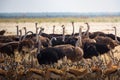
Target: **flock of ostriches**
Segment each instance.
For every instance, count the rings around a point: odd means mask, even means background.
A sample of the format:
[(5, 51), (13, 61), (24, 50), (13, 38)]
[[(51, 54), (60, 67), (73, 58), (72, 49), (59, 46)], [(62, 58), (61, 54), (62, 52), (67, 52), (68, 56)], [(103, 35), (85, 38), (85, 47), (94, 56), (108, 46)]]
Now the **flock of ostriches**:
[[(115, 34), (108, 34), (101, 32), (89, 32), (90, 28), (90, 26), (88, 23), (84, 23), (87, 25), (87, 30), (84, 32), (82, 32), (82, 27), (79, 28), (78, 33), (74, 33), (74, 22), (72, 22), (73, 31), (72, 34), (66, 35), (65, 34), (65, 26), (63, 25), (60, 27), (64, 30), (62, 34), (56, 34), (54, 33), (55, 29), (55, 26), (53, 26), (53, 33), (51, 34), (43, 33), (44, 29), (45, 28), (37, 27), (38, 23), (35, 23), (36, 33), (34, 33), (31, 31), (27, 31), (26, 27), (22, 28), (24, 29), (19, 29), (19, 26), (16, 26), (17, 31), (17, 35), (5, 35), (3, 34), (7, 31), (1, 29), (0, 34), (0, 80), (37, 80), (43, 79), (46, 80), (54, 79), (61, 80), (72, 80), (76, 79), (83, 80), (120, 80), (120, 58), (115, 57), (114, 54), (113, 49), (120, 44), (120, 37), (117, 36), (116, 27), (113, 27), (115, 31)], [(16, 52), (22, 56), (21, 62), (17, 62), (15, 59)], [(26, 60), (25, 54), (29, 54), (28, 60)], [(22, 32), (24, 31), (26, 32), (23, 36)]]

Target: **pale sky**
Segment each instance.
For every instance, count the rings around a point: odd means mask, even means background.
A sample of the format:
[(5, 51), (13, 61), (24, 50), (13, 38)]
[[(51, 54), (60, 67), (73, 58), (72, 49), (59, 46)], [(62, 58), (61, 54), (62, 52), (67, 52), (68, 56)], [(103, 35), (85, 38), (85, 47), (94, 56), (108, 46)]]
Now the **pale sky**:
[(0, 13), (3, 12), (120, 12), (120, 0), (0, 0)]

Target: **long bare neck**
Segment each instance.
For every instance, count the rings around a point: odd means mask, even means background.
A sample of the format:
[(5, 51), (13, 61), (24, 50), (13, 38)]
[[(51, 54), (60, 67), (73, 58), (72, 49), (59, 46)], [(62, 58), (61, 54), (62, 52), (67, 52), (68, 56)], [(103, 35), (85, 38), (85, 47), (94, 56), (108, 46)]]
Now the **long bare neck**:
[(38, 30), (37, 25), (39, 23), (35, 23), (36, 32), (36, 34)]
[(63, 36), (62, 41), (65, 41), (65, 28), (63, 24), (62, 29), (63, 27)]
[(53, 27), (53, 35), (55, 32), (55, 24)]
[(73, 31), (72, 34), (74, 37), (74, 22), (72, 22)]
[(28, 32), (27, 31), (23, 38), (24, 41), (25, 39), (26, 38), (28, 33), (30, 33), (33, 35), (33, 32), (32, 31), (28, 31)]
[(40, 29), (36, 27), (36, 42), (38, 42), (39, 34), (38, 33), (38, 29)]
[(20, 34), (21, 37), (22, 35), (22, 30), (19, 30)]
[(26, 26), (25, 28), (24, 26), (25, 33), (26, 35), (27, 31)]
[(80, 26), (79, 31), (79, 37), (77, 42), (76, 43), (76, 47), (82, 47), (82, 28)]
[(115, 41), (119, 43), (118, 39), (117, 38), (117, 31), (116, 27), (114, 27), (115, 31)]
[(20, 40), (21, 42), (22, 34), (22, 30), (19, 30), (20, 34), (19, 42)]
[(40, 53), (41, 41), (39, 38), (38, 43), (38, 48), (37, 53)]
[(18, 25), (16, 26), (17, 30), (16, 28), (17, 36), (19, 36), (19, 29)]
[[(38, 38), (41, 36), (42, 32), (44, 29), (42, 28), (40, 28), (40, 33), (38, 34), (37, 32), (37, 37), (38, 41), (37, 39), (38, 43), (38, 49), (37, 53), (40, 53), (41, 44), (41, 40)], [(37, 31), (38, 33), (38, 30)]]
[(80, 45), (82, 48), (82, 28), (80, 26), (79, 31), (79, 39)]
[(86, 37), (89, 38), (89, 33), (90, 27), (88, 23), (87, 22), (87, 26)]

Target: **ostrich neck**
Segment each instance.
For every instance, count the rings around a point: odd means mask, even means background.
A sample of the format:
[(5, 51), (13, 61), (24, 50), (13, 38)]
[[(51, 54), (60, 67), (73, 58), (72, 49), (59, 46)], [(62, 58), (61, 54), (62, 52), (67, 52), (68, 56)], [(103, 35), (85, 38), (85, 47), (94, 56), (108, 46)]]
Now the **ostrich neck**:
[(28, 31), (28, 32), (27, 31), (23, 38), (23, 41), (25, 39), (28, 33), (30, 33), (33, 35), (33, 32), (32, 31)]
[(55, 26), (53, 26), (53, 35), (55, 32)]
[(80, 46), (82, 46), (82, 29), (80, 27), (79, 32), (79, 38)]
[(87, 26), (86, 36), (89, 38), (89, 33), (90, 27), (88, 23)]
[(20, 36), (22, 36), (22, 31), (20, 29)]
[(65, 28), (63, 28), (63, 36), (62, 41), (65, 41)]
[[(41, 28), (39, 36), (37, 33), (37, 37), (38, 41), (37, 39), (38, 43), (38, 49), (37, 53), (40, 53), (41, 41), (39, 38), (40, 37), (43, 30)], [(38, 31), (38, 30), (37, 29), (37, 31)]]
[(79, 32), (79, 37), (77, 42), (76, 43), (76, 47), (82, 47), (82, 29), (80, 27)]
[(41, 41), (39, 38), (38, 43), (38, 49), (37, 53), (40, 53)]
[(22, 37), (22, 31), (20, 29), (19, 33), (20, 31), (20, 36), (19, 41), (21, 41)]
[(74, 23), (72, 23), (73, 30), (72, 34), (74, 37)]
[(27, 33), (27, 29), (25, 28), (24, 27), (25, 33), (26, 34)]
[(39, 38), (38, 32), (38, 28), (36, 26), (36, 42), (38, 42), (38, 36)]
[(117, 31), (115, 26), (115, 41), (118, 42), (119, 42), (117, 38)]
[(38, 30), (37, 26), (37, 23), (35, 23), (36, 32), (36, 34)]
[(19, 28), (20, 27), (16, 26), (17, 30), (17, 37), (19, 34)]
[(52, 43), (53, 40), (57, 40), (56, 39), (55, 37), (52, 37), (49, 43), (50, 43), (50, 46), (54, 45)]

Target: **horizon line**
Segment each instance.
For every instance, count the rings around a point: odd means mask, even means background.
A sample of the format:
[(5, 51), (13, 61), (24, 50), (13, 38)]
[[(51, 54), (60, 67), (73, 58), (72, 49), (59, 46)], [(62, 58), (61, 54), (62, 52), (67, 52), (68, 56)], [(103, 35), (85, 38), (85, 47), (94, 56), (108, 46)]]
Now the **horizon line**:
[(118, 12), (0, 12), (1, 13), (120, 13), (120, 11)]

